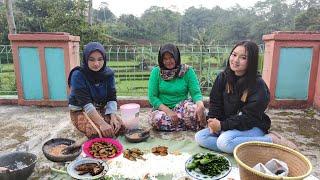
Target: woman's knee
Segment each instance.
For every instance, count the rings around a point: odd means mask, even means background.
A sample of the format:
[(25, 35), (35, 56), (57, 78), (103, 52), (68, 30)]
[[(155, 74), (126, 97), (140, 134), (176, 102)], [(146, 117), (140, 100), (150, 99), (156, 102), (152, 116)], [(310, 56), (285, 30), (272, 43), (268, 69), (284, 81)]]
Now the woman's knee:
[(200, 131), (199, 130), (196, 134), (195, 132), (195, 140), (197, 143), (201, 142), (202, 138), (202, 135)]
[(78, 130), (83, 131), (85, 130), (86, 119), (83, 114), (82, 111), (70, 111), (70, 118), (72, 123)]
[(209, 133), (208, 129), (203, 129), (199, 131), (195, 134), (195, 140), (199, 145), (203, 146), (204, 143), (205, 145), (204, 141), (207, 141), (207, 138), (209, 134), (207, 133)]
[(158, 130), (159, 126), (158, 123), (159, 125), (160, 118), (152, 117), (153, 118), (149, 119), (149, 122), (152, 127), (157, 130)]
[(218, 139), (217, 140), (217, 147), (222, 151), (228, 153), (233, 153), (234, 147), (233, 141), (232, 143), (233, 138), (231, 137), (220, 135)]
[(191, 113), (195, 112), (197, 105), (192, 102), (188, 101), (185, 101), (184, 105), (184, 109), (190, 113)]

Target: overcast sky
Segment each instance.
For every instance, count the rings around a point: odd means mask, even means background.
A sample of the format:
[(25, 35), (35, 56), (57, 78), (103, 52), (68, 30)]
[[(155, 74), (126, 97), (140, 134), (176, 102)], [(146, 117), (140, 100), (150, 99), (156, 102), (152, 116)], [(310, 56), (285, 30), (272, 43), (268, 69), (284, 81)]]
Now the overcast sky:
[(140, 17), (145, 10), (152, 6), (156, 6), (163, 7), (176, 11), (183, 13), (185, 9), (193, 6), (195, 7), (199, 7), (201, 6), (210, 9), (215, 6), (219, 6), (224, 9), (234, 6), (238, 3), (242, 7), (246, 8), (251, 7), (260, 0), (93, 0), (93, 8), (98, 9), (102, 2), (106, 2), (109, 9), (118, 17), (122, 14), (132, 14), (136, 16)]

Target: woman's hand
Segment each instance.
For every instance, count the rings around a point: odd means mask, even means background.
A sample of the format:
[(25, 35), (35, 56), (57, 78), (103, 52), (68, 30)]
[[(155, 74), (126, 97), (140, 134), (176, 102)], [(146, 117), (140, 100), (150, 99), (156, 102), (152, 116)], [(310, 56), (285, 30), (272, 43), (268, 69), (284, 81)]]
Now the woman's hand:
[(171, 117), (172, 122), (174, 126), (177, 126), (179, 123), (179, 117), (178, 119), (177, 113), (176, 113), (173, 111), (169, 109), (166, 113), (169, 117)]
[(80, 149), (83, 143), (85, 143), (88, 139), (88, 138), (84, 136), (83, 138), (82, 136), (82, 138), (78, 140), (74, 143), (68, 146), (62, 150), (62, 154), (70, 154), (74, 152), (75, 151)]
[(114, 137), (115, 135), (115, 133), (111, 125), (105, 122), (101, 123), (99, 123), (99, 128), (101, 132), (104, 137)]
[(218, 133), (221, 129), (221, 125), (219, 120), (215, 118), (212, 118), (208, 119), (208, 126), (211, 132), (214, 133)]
[(117, 134), (121, 127), (121, 122), (117, 120), (117, 118), (115, 114), (111, 114), (110, 117), (110, 124), (113, 128), (115, 134)]
[(198, 121), (200, 124), (200, 126), (205, 127), (207, 123), (206, 122), (205, 113), (205, 109), (204, 105), (202, 101), (199, 101), (195, 104), (197, 104), (196, 113), (196, 117)]
[(166, 113), (166, 115), (170, 117), (172, 121), (172, 124), (175, 126), (177, 126), (179, 122), (179, 119), (177, 113), (176, 113), (173, 111), (168, 107), (163, 104), (161, 104), (158, 109)]
[(112, 127), (111, 126), (111, 125), (104, 121), (103, 117), (100, 114), (95, 108), (94, 110), (89, 112), (88, 114), (84, 112), (85, 117), (94, 123), (101, 132), (101, 135), (104, 137), (114, 137), (114, 132)]

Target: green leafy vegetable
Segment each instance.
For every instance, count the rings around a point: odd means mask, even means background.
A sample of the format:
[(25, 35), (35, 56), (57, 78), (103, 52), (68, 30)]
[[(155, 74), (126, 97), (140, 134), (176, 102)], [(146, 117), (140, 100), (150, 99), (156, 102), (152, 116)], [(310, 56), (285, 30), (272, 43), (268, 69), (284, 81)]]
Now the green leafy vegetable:
[(219, 175), (230, 168), (228, 160), (223, 157), (224, 156), (219, 156), (215, 154), (211, 153), (208, 153), (204, 154), (198, 153), (193, 156), (193, 161), (192, 159), (191, 163), (187, 164), (186, 168), (191, 171), (193, 170), (194, 171), (200, 172), (205, 175), (207, 175), (213, 177)]

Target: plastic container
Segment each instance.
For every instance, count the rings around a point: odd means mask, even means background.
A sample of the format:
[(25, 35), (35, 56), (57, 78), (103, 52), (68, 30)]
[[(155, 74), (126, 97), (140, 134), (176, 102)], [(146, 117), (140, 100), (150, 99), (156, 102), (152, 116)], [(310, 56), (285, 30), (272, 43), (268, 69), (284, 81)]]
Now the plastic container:
[(139, 126), (139, 117), (140, 105), (135, 103), (128, 103), (130, 104), (125, 104), (121, 106), (120, 105), (120, 109), (121, 117), (126, 128), (130, 130), (131, 129), (137, 129)]

